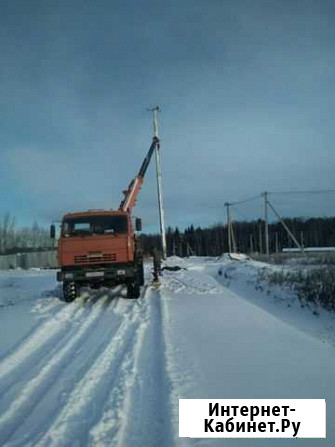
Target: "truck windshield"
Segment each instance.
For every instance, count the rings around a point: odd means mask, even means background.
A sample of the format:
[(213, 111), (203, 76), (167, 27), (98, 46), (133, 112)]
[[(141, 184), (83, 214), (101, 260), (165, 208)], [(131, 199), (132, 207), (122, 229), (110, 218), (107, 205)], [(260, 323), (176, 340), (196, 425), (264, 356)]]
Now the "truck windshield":
[(92, 234), (123, 234), (127, 232), (127, 220), (126, 216), (90, 216), (86, 217), (81, 217), (70, 219), (64, 220), (63, 225), (63, 235), (67, 237), (70, 236), (74, 236)]

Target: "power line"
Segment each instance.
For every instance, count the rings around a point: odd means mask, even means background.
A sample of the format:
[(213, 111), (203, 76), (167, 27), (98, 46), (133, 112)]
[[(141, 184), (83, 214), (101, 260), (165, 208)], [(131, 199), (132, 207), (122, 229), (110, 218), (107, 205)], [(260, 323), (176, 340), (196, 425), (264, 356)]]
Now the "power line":
[(256, 196), (254, 196), (247, 199), (233, 202), (229, 203), (229, 205), (234, 206), (234, 205), (243, 204), (248, 202), (253, 201), (260, 198), (262, 196), (259, 194)]
[(335, 193), (335, 189), (329, 189), (327, 190), (318, 190), (300, 191), (286, 191), (272, 192), (268, 192), (268, 194), (275, 195), (286, 195), (305, 194), (322, 194)]
[[(335, 189), (329, 189), (325, 190), (305, 190), (307, 191), (302, 190), (280, 191), (267, 191), (268, 196), (269, 195), (281, 195), (312, 194), (326, 194), (335, 193)], [(246, 203), (253, 201), (262, 197), (264, 193), (262, 193), (255, 196), (249, 197), (251, 198), (243, 199), (238, 201), (230, 202), (229, 203), (230, 206), (233, 206)]]

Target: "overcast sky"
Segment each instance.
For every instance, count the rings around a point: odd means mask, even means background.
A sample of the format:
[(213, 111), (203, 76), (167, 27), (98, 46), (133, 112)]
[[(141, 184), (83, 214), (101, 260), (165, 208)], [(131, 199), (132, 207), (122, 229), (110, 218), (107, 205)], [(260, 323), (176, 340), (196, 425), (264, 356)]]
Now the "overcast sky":
[[(323, 0), (131, 0), (56, 0), (0, 0), (0, 186), (1, 190), (0, 213), (11, 212), (22, 225), (36, 220), (44, 225), (66, 212), (91, 208), (117, 208), (123, 191), (136, 173), (151, 142), (152, 134), (151, 116), (145, 108), (157, 104), (161, 105), (160, 124), (165, 205), (167, 225), (208, 225), (224, 219), (224, 202), (246, 198), (264, 191), (306, 190), (335, 188), (334, 176), (335, 160), (334, 94), (335, 86), (335, 2)], [(335, 194), (305, 197), (273, 199), (284, 215), (335, 215)], [(158, 228), (155, 171), (152, 163), (134, 213), (142, 217), (146, 228), (152, 231)], [(254, 217), (261, 212), (261, 201), (251, 206), (239, 207), (240, 216)]]

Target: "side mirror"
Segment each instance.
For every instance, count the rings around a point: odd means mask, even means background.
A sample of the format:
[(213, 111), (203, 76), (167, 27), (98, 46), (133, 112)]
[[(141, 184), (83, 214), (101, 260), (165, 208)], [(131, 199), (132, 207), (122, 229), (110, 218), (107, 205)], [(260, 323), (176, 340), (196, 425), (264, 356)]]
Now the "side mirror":
[(135, 227), (136, 231), (142, 231), (142, 220), (140, 218), (136, 218), (135, 221)]
[(54, 224), (52, 224), (50, 228), (50, 237), (51, 239), (55, 239), (56, 233), (56, 229)]

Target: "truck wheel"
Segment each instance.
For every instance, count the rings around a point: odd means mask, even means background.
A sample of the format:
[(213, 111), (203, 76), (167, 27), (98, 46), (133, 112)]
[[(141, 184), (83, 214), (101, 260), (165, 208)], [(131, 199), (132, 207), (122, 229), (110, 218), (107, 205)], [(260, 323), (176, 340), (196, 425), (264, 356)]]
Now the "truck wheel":
[(136, 283), (128, 283), (127, 286), (127, 298), (134, 299), (135, 299), (139, 298), (140, 294), (140, 287), (139, 283), (135, 282)]
[(63, 298), (65, 302), (70, 302), (74, 301), (77, 296), (78, 292), (78, 289), (76, 283), (72, 281), (65, 281), (63, 284)]

